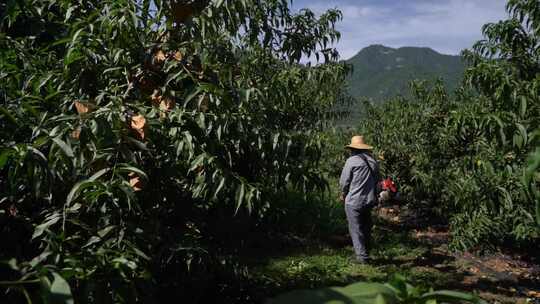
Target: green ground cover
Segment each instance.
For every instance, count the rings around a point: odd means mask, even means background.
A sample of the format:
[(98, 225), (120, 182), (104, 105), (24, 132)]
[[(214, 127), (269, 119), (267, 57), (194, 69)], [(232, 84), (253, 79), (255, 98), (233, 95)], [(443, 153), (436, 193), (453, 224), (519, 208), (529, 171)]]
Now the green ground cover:
[(534, 287), (539, 281), (525, 283), (519, 279), (507, 281), (498, 277), (496, 273), (488, 270), (478, 273), (470, 273), (471, 263), (460, 255), (448, 251), (448, 244), (413, 238), (415, 230), (403, 228), (381, 218), (377, 218), (374, 231), (375, 247), (372, 253), (372, 262), (367, 265), (359, 265), (351, 263), (352, 247), (348, 244), (336, 244), (329, 240), (313, 239), (297, 239), (296, 246), (282, 247), (275, 251), (266, 251), (250, 257), (249, 264), (250, 298), (257, 300), (270, 298), (282, 293), (299, 289), (313, 289), (331, 286), (343, 286), (358, 282), (387, 282), (397, 275), (402, 275), (413, 285), (421, 288), (450, 289), (476, 294), (492, 303), (532, 303), (534, 299), (527, 296), (538, 290)]

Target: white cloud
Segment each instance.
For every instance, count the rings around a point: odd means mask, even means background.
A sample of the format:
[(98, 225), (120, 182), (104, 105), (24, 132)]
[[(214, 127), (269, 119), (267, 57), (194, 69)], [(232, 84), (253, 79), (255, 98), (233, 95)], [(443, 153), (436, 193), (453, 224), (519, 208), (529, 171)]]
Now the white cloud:
[(342, 38), (337, 46), (342, 58), (348, 58), (354, 55), (362, 48), (372, 44), (383, 44), (391, 47), (412, 46), (425, 46), (430, 47), (442, 53), (457, 54), (463, 49), (469, 47), (477, 40), (481, 39), (481, 28), (485, 23), (498, 21), (506, 17), (505, 7), (506, 0), (444, 0), (384, 1), (366, 1), (336, 0), (332, 1), (315, 1), (307, 3), (300, 3), (294, 6), (304, 5), (317, 13), (321, 13), (327, 9), (338, 7), (342, 11), (344, 16), (343, 21), (337, 25), (342, 34)]

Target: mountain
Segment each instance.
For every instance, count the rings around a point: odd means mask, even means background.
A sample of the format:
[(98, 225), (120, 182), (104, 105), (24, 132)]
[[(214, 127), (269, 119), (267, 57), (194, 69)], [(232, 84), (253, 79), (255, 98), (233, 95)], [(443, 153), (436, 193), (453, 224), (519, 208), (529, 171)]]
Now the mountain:
[(377, 102), (399, 94), (407, 96), (408, 92), (408, 84), (413, 79), (434, 80), (440, 77), (448, 89), (453, 90), (459, 85), (465, 68), (465, 64), (460, 56), (444, 55), (429, 48), (409, 47), (404, 47), (396, 49), (378, 45), (373, 45), (363, 49), (347, 62), (353, 66), (353, 71), (347, 80), (349, 91), (353, 97), (368, 97)]

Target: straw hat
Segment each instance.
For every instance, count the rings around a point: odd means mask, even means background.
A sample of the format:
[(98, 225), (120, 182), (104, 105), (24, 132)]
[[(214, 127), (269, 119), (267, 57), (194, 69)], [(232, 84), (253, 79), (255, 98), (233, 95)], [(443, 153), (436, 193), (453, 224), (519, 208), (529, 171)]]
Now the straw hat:
[(372, 146), (365, 144), (363, 136), (353, 136), (351, 139), (351, 143), (345, 147), (348, 148), (362, 150), (372, 150), (373, 148)]

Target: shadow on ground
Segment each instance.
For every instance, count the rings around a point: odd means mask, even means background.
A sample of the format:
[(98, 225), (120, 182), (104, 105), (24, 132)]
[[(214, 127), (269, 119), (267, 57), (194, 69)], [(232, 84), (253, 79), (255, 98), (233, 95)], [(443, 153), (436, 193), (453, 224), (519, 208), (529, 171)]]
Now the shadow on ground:
[[(394, 273), (403, 275), (416, 285), (438, 289), (450, 289), (477, 293), (487, 300), (502, 303), (523, 303), (540, 289), (540, 271), (535, 275), (535, 268), (524, 266), (510, 257), (492, 256), (478, 257), (470, 253), (460, 254), (450, 252), (447, 245), (449, 236), (445, 227), (423, 227), (419, 225), (406, 225), (392, 217), (377, 217), (374, 228), (374, 248), (372, 252), (373, 259), (369, 265), (355, 265), (350, 262), (350, 257), (353, 253), (348, 235), (340, 234), (325, 236), (317, 238), (300, 238), (292, 236), (278, 236), (269, 243), (282, 245), (258, 253), (252, 252), (248, 258), (250, 278), (256, 287), (253, 290), (256, 298), (264, 299), (286, 291), (297, 289), (318, 288), (326, 286), (341, 286), (360, 281), (386, 282)], [(520, 271), (511, 272), (518, 266), (522, 267)], [(508, 267), (499, 267), (503, 260)]]

